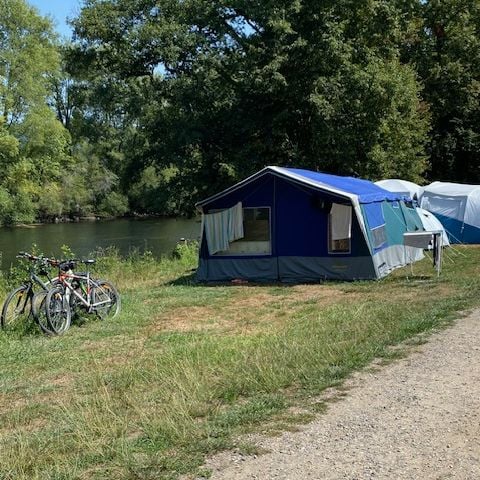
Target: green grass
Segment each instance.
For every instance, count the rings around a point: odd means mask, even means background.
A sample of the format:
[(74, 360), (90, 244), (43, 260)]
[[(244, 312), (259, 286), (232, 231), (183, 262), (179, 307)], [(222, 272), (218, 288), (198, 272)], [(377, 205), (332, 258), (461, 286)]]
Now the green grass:
[(340, 384), (351, 372), (362, 368), (378, 357), (390, 361), (404, 353), (390, 348), (401, 343), (418, 343), (428, 333), (449, 324), (464, 310), (478, 305), (480, 249), (471, 246), (446, 263), (441, 277), (437, 279), (428, 260), (409, 268), (400, 270), (380, 282), (327, 283), (322, 285), (202, 286), (192, 282), (193, 255), (186, 249), (174, 260), (138, 257), (122, 261), (113, 255), (98, 262), (101, 275), (117, 284), (122, 295), (123, 311), (118, 318), (102, 322), (90, 318), (73, 326), (62, 338), (46, 338), (31, 328), (23, 332), (0, 334), (0, 479), (175, 479), (181, 474), (199, 472), (207, 454), (234, 446), (239, 434), (251, 431), (275, 431), (292, 428), (326, 406), (311, 399), (328, 387)]

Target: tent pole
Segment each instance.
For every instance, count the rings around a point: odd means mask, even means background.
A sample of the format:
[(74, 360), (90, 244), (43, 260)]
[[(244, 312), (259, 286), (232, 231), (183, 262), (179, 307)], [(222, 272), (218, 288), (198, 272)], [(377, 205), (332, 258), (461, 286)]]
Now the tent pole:
[(275, 174), (273, 177), (273, 203), (272, 226), (272, 254), (275, 252), (277, 271), (277, 281), (281, 282), (280, 274), (279, 259), (278, 250), (277, 252), (276, 231), (277, 216), (276, 213), (276, 202), (277, 200), (276, 195), (277, 177)]

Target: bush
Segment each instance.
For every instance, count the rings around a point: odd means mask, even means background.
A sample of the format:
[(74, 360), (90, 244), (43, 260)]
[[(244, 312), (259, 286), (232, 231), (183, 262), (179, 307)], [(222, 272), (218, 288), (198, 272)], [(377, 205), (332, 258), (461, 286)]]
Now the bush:
[(172, 257), (179, 260), (185, 266), (193, 264), (197, 261), (199, 250), (199, 242), (195, 240), (181, 240), (175, 247), (172, 253)]
[(100, 216), (119, 216), (123, 215), (128, 212), (129, 209), (127, 197), (123, 195), (116, 192), (112, 191), (102, 200), (99, 206), (99, 212), (98, 212)]

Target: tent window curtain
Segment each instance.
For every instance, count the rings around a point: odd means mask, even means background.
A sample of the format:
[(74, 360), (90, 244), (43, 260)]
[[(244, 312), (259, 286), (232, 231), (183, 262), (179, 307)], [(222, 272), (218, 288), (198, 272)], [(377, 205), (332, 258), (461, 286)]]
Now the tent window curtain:
[(227, 249), (220, 250), (216, 255), (224, 256), (259, 255), (271, 255), (271, 226), (270, 207), (247, 207), (243, 209), (243, 233), (242, 237), (230, 242)]
[(333, 203), (329, 216), (329, 227), (328, 231), (329, 235), (329, 253), (349, 253), (351, 250), (351, 238), (352, 216), (352, 207), (349, 205), (345, 205)]
[(243, 211), (241, 201), (231, 208), (213, 213), (203, 215), (204, 227), (209, 253), (211, 255), (228, 250), (230, 243), (244, 237), (243, 220)]

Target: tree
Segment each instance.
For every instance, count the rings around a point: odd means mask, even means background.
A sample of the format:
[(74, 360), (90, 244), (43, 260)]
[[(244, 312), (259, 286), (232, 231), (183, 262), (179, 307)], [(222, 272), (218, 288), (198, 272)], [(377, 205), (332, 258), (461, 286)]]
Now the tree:
[(56, 39), (49, 20), (43, 17), (23, 0), (4, 0), (0, 6), (0, 162), (4, 174), (0, 179), (0, 202), (4, 202), (0, 209), (0, 222), (7, 223), (31, 221), (40, 214), (56, 215), (62, 213), (64, 207), (58, 203), (55, 195), (50, 195), (46, 192), (55, 192), (59, 187), (61, 178), (70, 161), (69, 151), (70, 139), (68, 132), (56, 118), (48, 103), (51, 92), (50, 78), (58, 73), (59, 59)]
[(480, 4), (474, 0), (429, 0), (420, 2), (420, 13), (422, 21), (419, 25), (417, 36), (419, 40), (415, 43), (414, 48), (407, 49), (405, 57), (415, 65), (424, 84), (424, 97), (430, 106), (432, 118), (432, 128), (428, 149), (431, 160), (430, 177), (434, 180), (446, 180), (473, 183), (480, 183), (480, 55)]
[(19, 142), (14, 136), (10, 134), (5, 126), (5, 119), (2, 117), (0, 117), (0, 167), (5, 168), (8, 164), (12, 162), (18, 157), (19, 151)]
[(23, 0), (6, 0), (0, 3), (0, 111), (8, 128), (22, 122), (24, 117), (32, 107), (45, 103), (45, 98), (49, 93), (48, 74), (57, 69), (59, 58), (51, 25), (49, 20), (40, 16), (37, 11)]
[(135, 151), (124, 148), (129, 175), (142, 190), (149, 185), (169, 193), (163, 207), (171, 213), (192, 211), (195, 200), (226, 186), (268, 164), (293, 165), (333, 172), (379, 178), (385, 175), (398, 175), (418, 181), (426, 167), (425, 146), (428, 128), (428, 108), (420, 101), (421, 86), (413, 69), (402, 62), (402, 47), (414, 30), (402, 7), (405, 2), (340, 0), (268, 1), (261, 2), (212, 0), (87, 0), (79, 17), (73, 23), (77, 40), (70, 52), (70, 65), (81, 64), (114, 86), (109, 92), (120, 92), (122, 84), (144, 86), (135, 94), (135, 103), (116, 101), (124, 107), (124, 117), (129, 119), (129, 143), (137, 145)]

